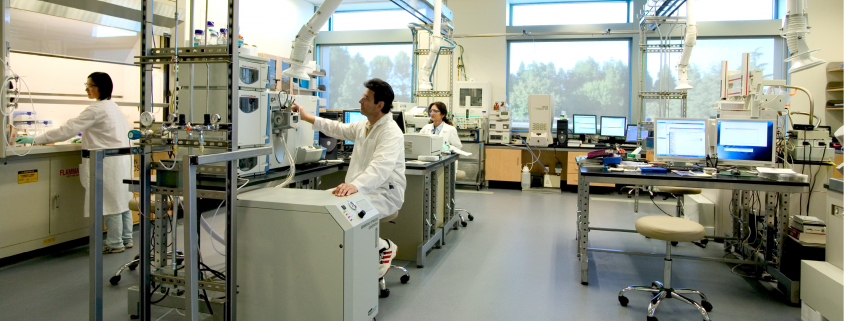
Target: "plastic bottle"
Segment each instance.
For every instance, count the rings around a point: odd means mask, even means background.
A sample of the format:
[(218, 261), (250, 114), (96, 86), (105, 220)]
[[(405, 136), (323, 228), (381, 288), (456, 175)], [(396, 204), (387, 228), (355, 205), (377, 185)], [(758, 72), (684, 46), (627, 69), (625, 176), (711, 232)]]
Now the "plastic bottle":
[(239, 48), (243, 45), (244, 41), (244, 39), (242, 35), (238, 34), (238, 48)]
[(531, 176), (529, 171), (528, 166), (524, 166), (522, 171), (521, 182), (521, 186), (523, 190), (531, 189), (530, 188), (530, 184)]
[(221, 28), (220, 31), (218, 39), (218, 44), (221, 45), (225, 46), (228, 45), (228, 32), (226, 28)]
[(211, 46), (212, 45), (217, 45), (217, 33), (214, 29), (214, 22), (212, 21), (207, 21), (207, 26), (206, 30), (208, 38), (208, 40), (207, 45)]
[(203, 30), (196, 29), (195, 32), (193, 43), (194, 46), (204, 46), (204, 43)]

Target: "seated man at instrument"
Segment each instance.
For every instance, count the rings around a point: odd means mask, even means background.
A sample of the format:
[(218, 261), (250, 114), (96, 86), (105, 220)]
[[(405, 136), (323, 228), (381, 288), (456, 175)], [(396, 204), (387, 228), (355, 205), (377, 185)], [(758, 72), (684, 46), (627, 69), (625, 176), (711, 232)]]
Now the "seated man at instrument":
[[(401, 130), (389, 114), (394, 100), (394, 92), (388, 83), (375, 77), (365, 83), (366, 90), (359, 101), (361, 114), (368, 118), (356, 123), (347, 124), (310, 115), (296, 104), (293, 105), (293, 112), (299, 112), (301, 119), (313, 124), (313, 128), (331, 137), (356, 142), (344, 183), (339, 185), (334, 189), (333, 194), (339, 197), (343, 197), (359, 192), (367, 196), (381, 215), (380, 219), (395, 217), (403, 203), (406, 186), (404, 155), (404, 137)], [(396, 255), (398, 249), (395, 243), (385, 239), (379, 239), (380, 256), (379, 276), (382, 277), (390, 267), (390, 263)]]

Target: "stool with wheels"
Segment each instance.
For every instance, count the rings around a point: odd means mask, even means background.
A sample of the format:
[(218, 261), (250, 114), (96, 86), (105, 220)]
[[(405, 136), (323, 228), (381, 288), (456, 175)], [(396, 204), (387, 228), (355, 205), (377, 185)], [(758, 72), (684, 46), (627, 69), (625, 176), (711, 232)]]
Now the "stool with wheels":
[[(666, 255), (664, 259), (664, 273), (663, 282), (655, 281), (649, 286), (629, 286), (618, 293), (618, 300), (622, 306), (628, 306), (629, 300), (624, 294), (629, 291), (642, 291), (652, 294), (657, 293), (651, 300), (648, 308), (647, 321), (657, 321), (656, 310), (660, 303), (669, 299), (675, 299), (695, 307), (702, 315), (704, 321), (711, 321), (708, 312), (712, 311), (712, 306), (708, 301), (704, 294), (699, 291), (691, 289), (673, 289), (671, 283), (672, 272), (671, 242), (687, 242), (701, 239), (704, 235), (704, 227), (700, 224), (686, 219), (660, 215), (662, 216), (648, 216), (638, 219), (635, 224), (637, 232), (647, 237), (660, 240), (666, 241)], [(682, 294), (695, 294), (701, 297), (701, 304), (695, 301)]]
[[(403, 267), (391, 264), (385, 275), (395, 268), (403, 272), (403, 274), (400, 278), (400, 282), (405, 285), (410, 280), (410, 276), (407, 270)], [(380, 276), (378, 280), (379, 286), (379, 298), (387, 298), (391, 291), (387, 288), (384, 276)], [(396, 224), (392, 221), (398, 216), (398, 212), (380, 220), (380, 224)]]
[[(684, 195), (694, 195), (701, 194), (702, 190), (697, 188), (679, 187), (661, 186), (657, 186), (659, 190), (669, 194), (676, 198), (676, 217), (684, 217)], [(708, 243), (708, 239), (704, 238), (691, 242), (700, 247), (705, 248)], [(678, 244), (678, 242), (673, 242), (672, 244), (673, 246)]]

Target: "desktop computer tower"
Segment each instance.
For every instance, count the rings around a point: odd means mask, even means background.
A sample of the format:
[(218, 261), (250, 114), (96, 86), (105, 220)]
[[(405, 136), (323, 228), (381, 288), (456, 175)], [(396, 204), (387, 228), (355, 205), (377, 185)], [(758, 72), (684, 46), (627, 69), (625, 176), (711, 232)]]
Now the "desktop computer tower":
[(568, 138), (568, 120), (564, 119), (561, 119), (557, 120), (557, 131), (556, 135), (557, 143), (558, 146), (565, 146)]

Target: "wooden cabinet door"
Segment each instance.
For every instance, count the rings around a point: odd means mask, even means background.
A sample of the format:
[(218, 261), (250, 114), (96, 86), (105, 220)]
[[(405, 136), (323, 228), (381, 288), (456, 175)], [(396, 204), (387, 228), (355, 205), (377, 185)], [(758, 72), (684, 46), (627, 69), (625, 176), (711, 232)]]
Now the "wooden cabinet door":
[(521, 180), (521, 170), (520, 166), (522, 161), (521, 157), (522, 151), (518, 149), (498, 149), (486, 148), (485, 171), (486, 180), (520, 182)]

